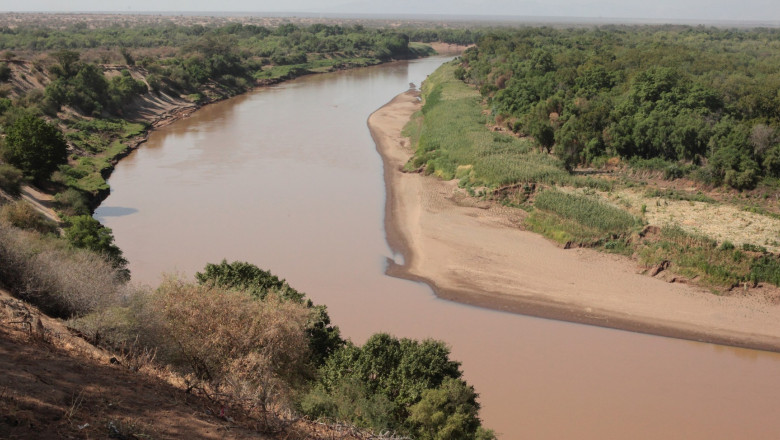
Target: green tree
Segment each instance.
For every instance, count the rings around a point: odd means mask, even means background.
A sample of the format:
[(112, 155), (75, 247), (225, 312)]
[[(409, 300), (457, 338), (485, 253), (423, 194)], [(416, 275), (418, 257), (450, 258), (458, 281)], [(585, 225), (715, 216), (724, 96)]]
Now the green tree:
[(395, 411), (395, 405), (384, 395), (370, 392), (365, 383), (356, 378), (346, 378), (328, 393), (320, 384), (304, 397), (301, 403), (301, 409), (308, 415), (314, 418), (332, 418), (338, 420), (348, 420), (358, 427), (381, 430), (393, 425), (393, 415)]
[[(399, 339), (383, 333), (373, 335), (361, 348), (350, 343), (334, 353), (320, 370), (320, 381), (314, 392), (317, 397), (308, 399), (310, 409), (316, 408), (320, 416), (325, 415), (343, 420), (353, 406), (356, 400), (346, 399), (345, 395), (357, 396), (362, 404), (367, 406), (360, 413), (374, 415), (376, 408), (372, 405), (380, 405), (392, 415), (380, 425), (370, 426), (378, 430), (388, 429), (410, 434), (414, 432), (419, 423), (410, 421), (410, 409), (421, 400), (427, 391), (436, 389), (449, 379), (461, 379), (460, 363), (449, 359), (449, 350), (444, 343), (430, 339), (422, 341)], [(361, 418), (357, 415), (349, 415), (346, 419), (352, 422), (366, 423), (367, 418)], [(446, 404), (457, 408), (465, 405), (458, 402), (450, 402), (449, 398), (458, 396), (446, 396)], [(465, 430), (473, 434), (476, 428), (470, 419)], [(465, 412), (476, 414), (479, 406), (475, 407)]]
[(206, 265), (203, 272), (196, 273), (196, 279), (201, 284), (211, 284), (215, 286), (240, 290), (250, 293), (256, 299), (263, 300), (269, 293), (273, 293), (286, 300), (301, 302), (305, 299), (305, 295), (292, 288), (284, 279), (280, 279), (269, 271), (263, 270), (250, 263), (238, 261), (230, 263), (223, 259), (221, 263), (217, 264), (210, 263)]
[(543, 121), (538, 121), (530, 126), (530, 133), (544, 150), (549, 153), (555, 143), (555, 132), (549, 122)]
[(566, 170), (570, 172), (574, 170), (580, 161), (580, 153), (584, 146), (580, 139), (581, 132), (578, 128), (578, 122), (577, 117), (573, 116), (555, 133), (556, 141), (554, 152), (563, 163)]
[(3, 157), (9, 162), (37, 181), (41, 181), (47, 178), (61, 164), (67, 162), (67, 145), (61, 133), (55, 126), (48, 123), (34, 115), (28, 114), (18, 118), (7, 128), (5, 144), (2, 150)]
[(709, 166), (717, 177), (724, 183), (736, 189), (751, 189), (756, 185), (760, 171), (759, 166), (753, 156), (753, 148), (749, 140), (749, 131), (748, 127), (729, 118), (724, 118), (715, 128), (715, 133), (710, 140), (710, 148), (713, 152), (710, 157)]
[(89, 215), (81, 215), (68, 219), (69, 226), (65, 230), (65, 236), (69, 243), (75, 247), (86, 249), (103, 254), (116, 268), (124, 269), (124, 275), (129, 275), (125, 268), (127, 262), (123, 257), (122, 252), (114, 243), (114, 238), (111, 229), (106, 227)]
[(481, 430), (481, 423), (478, 417), (479, 405), (476, 400), (477, 396), (472, 386), (460, 379), (446, 378), (438, 388), (425, 390), (421, 400), (410, 408), (410, 415), (409, 420), (415, 427), (415, 438), (422, 440), (442, 440), (495, 439), (495, 435), (491, 431)]
[(60, 50), (51, 54), (58, 62), (62, 72), (55, 72), (60, 73), (67, 77), (75, 75), (78, 70), (77, 67), (79, 62), (80, 56), (78, 52), (70, 50)]
[(10, 68), (6, 63), (0, 63), (0, 82), (3, 82), (7, 81), (11, 78), (11, 74), (12, 72)]

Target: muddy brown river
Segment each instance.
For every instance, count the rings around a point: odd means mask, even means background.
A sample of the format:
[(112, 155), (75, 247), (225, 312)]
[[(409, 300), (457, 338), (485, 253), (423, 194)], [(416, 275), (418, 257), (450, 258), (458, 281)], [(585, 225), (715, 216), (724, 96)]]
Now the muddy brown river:
[(481, 393), (482, 419), (504, 439), (780, 439), (780, 355), (638, 334), (496, 312), (437, 299), (428, 286), (384, 276), (387, 259), (393, 257), (384, 236), (384, 187), (382, 164), (365, 124), (368, 115), (414, 83), (418, 84), (446, 59), (430, 58), (344, 72), (306, 77), (205, 107), (191, 117), (154, 132), (147, 143), (119, 164), (110, 180), (112, 194), (96, 212), (96, 218), (111, 228), (128, 261), (135, 281), (155, 285), (164, 271), (190, 277), (208, 262), (245, 260), (274, 272), (319, 303), (327, 304), (332, 317), (346, 336), (359, 343), (380, 330), (404, 337), (444, 339), (451, 347), (454, 358), (462, 361), (465, 377)]

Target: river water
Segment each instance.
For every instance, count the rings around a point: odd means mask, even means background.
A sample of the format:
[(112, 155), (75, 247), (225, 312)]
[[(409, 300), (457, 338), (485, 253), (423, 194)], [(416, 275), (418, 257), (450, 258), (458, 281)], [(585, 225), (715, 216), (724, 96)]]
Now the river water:
[(386, 260), (393, 257), (384, 237), (384, 187), (382, 165), (365, 123), (368, 115), (414, 83), (418, 84), (445, 59), (432, 58), (336, 73), (306, 77), (205, 107), (191, 117), (154, 132), (148, 142), (118, 165), (110, 180), (112, 193), (94, 215), (113, 231), (128, 260), (135, 281), (155, 285), (164, 271), (190, 277), (208, 262), (244, 260), (270, 270), (319, 303), (327, 304), (332, 318), (346, 336), (361, 344), (371, 333), (386, 331), (398, 336), (446, 340), (468, 379), (481, 395), (483, 421), (504, 439), (780, 439), (780, 355), (671, 339), (509, 314), (439, 300), (427, 286), (384, 276)]

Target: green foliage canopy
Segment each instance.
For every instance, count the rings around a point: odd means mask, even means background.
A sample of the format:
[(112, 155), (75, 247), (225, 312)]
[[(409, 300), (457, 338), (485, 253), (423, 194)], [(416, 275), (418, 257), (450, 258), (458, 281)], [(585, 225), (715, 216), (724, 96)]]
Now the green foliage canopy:
[(61, 164), (67, 161), (67, 145), (60, 131), (53, 125), (34, 115), (27, 114), (15, 120), (6, 130), (5, 144), (2, 149), (2, 155), (9, 163), (15, 166), (34, 179), (40, 181), (46, 179)]
[(738, 189), (751, 189), (765, 177), (777, 177), (780, 153), (777, 136), (772, 135), (780, 125), (780, 97), (776, 92), (780, 84), (780, 31), (773, 29), (727, 29), (679, 26), (605, 26), (585, 29), (524, 28), (489, 32), (462, 56), (457, 77), (477, 86), (497, 119), (513, 121), (508, 127), (519, 133), (533, 135), (544, 149), (549, 149), (548, 124), (555, 130), (555, 151), (568, 170), (603, 156), (651, 159), (656, 158), (704, 167), (703, 176), (711, 176), (715, 184), (725, 184)]
[[(113, 235), (111, 229), (104, 226), (94, 218), (88, 215), (81, 215), (68, 218), (69, 225), (65, 230), (65, 237), (70, 244), (77, 248), (87, 249), (101, 254), (117, 268), (123, 268), (128, 264), (122, 255), (122, 251), (115, 245)], [(125, 268), (125, 275), (129, 277), (129, 273)]]
[(447, 439), (474, 438), (481, 425), (477, 415), (479, 407), (474, 390), (462, 381), (458, 362), (450, 360), (448, 348), (441, 342), (429, 339), (422, 341), (396, 338), (384, 333), (374, 335), (361, 347), (350, 343), (333, 354), (320, 370), (320, 379), (316, 389), (304, 400), (303, 409), (315, 417), (326, 416), (343, 419), (377, 430), (393, 430), (426, 438)]

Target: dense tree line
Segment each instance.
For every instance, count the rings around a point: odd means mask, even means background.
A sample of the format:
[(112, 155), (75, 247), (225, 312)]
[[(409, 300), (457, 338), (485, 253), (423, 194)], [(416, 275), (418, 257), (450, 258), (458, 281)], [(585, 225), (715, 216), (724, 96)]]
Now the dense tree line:
[(439, 42), (463, 45), (470, 45), (474, 44), (484, 35), (488, 32), (485, 28), (454, 28), (448, 27), (424, 28), (412, 28), (404, 30), (409, 36), (412, 41), (427, 42)]
[[(409, 35), (398, 31), (378, 28), (368, 28), (361, 25), (348, 26), (319, 24), (304, 26), (293, 24), (284, 24), (274, 28), (255, 25), (233, 24), (218, 27), (201, 25), (185, 26), (168, 24), (125, 27), (121, 26), (93, 29), (76, 25), (60, 29), (38, 28), (34, 27), (0, 28), (0, 50), (18, 50), (45, 51), (94, 49), (107, 47), (118, 48), (129, 65), (135, 49), (170, 48), (182, 48), (182, 54), (194, 51), (206, 52), (207, 57), (221, 53), (224, 57), (238, 56), (242, 59), (281, 57), (303, 54), (330, 54), (339, 53), (349, 56), (371, 57), (381, 59), (408, 55)], [(439, 31), (444, 38), (452, 36), (452, 32)], [(427, 41), (439, 41), (439, 37), (429, 37)]]
[(773, 29), (740, 30), (694, 27), (630, 27), (609, 26), (590, 29), (527, 28), (510, 31), (493, 32), (481, 38), (477, 46), (465, 53), (456, 75), (477, 86), (488, 101), (493, 114), (516, 132), (533, 136), (544, 150), (554, 150), (568, 167), (596, 162), (606, 156), (658, 160), (672, 177), (691, 172), (693, 177), (715, 184), (725, 184), (738, 189), (752, 188), (763, 179), (780, 177), (780, 69), (780, 31)]
[(111, 113), (116, 113), (136, 96), (144, 94), (149, 90), (143, 81), (134, 79), (128, 70), (123, 70), (120, 76), (114, 77), (109, 80), (104, 74), (101, 68), (95, 64), (81, 62), (79, 53), (71, 50), (62, 50), (51, 54), (59, 62), (51, 66), (49, 70), (53, 80), (47, 86), (45, 90), (45, 97), (41, 105), (43, 110), (51, 115), (55, 115), (62, 105), (69, 105), (79, 110), (86, 115), (101, 116), (104, 110)]

